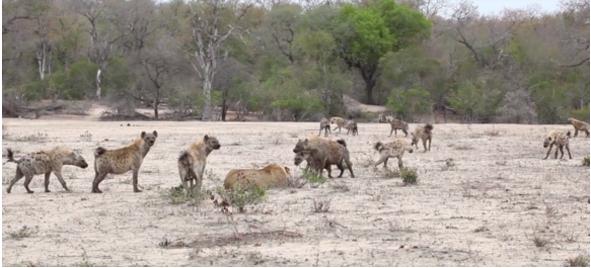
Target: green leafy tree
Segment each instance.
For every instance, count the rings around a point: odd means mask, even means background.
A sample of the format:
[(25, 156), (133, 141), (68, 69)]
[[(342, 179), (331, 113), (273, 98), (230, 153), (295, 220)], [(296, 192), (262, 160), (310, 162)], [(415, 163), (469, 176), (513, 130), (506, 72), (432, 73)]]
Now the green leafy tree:
[(412, 88), (407, 90), (401, 91), (393, 90), (387, 101), (387, 106), (398, 115), (403, 118), (412, 118), (413, 115), (420, 114), (428, 113), (431, 109), (431, 105), (429, 96), (429, 92), (424, 89), (420, 88)]
[(359, 71), (365, 83), (365, 91), (368, 103), (375, 104), (373, 91), (378, 77), (378, 65), (381, 57), (390, 51), (397, 51), (414, 43), (418, 39), (429, 35), (431, 24), (421, 13), (406, 6), (397, 4), (393, 1), (385, 0), (369, 1), (367, 5), (355, 5), (349, 4), (343, 6), (334, 31), (339, 53), (348, 66), (355, 68)]
[(494, 115), (502, 98), (502, 95), (497, 89), (487, 88), (480, 83), (476, 83), (471, 81), (466, 81), (458, 86), (457, 90), (451, 95), (450, 102), (451, 106), (463, 115), (465, 120), (471, 122), (477, 120), (481, 120), (485, 122), (490, 121)]

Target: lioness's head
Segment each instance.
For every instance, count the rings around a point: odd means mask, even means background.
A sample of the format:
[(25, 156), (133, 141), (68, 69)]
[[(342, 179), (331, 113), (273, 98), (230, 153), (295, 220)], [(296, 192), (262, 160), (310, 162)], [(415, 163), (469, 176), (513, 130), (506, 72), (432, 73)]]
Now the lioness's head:
[(152, 133), (147, 133), (144, 131), (142, 131), (140, 136), (149, 147), (153, 146), (158, 135), (157, 131), (154, 130)]

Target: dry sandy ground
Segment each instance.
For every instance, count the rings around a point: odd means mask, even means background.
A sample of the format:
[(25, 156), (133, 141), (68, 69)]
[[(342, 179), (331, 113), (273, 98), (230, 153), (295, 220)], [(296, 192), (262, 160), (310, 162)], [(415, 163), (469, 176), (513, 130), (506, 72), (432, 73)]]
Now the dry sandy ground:
[[(91, 166), (87, 169), (64, 168), (66, 180), (74, 192), (65, 193), (54, 177), (50, 185), (51, 193), (44, 193), (42, 176), (35, 177), (32, 184), (33, 194), (26, 194), (21, 180), (10, 194), (5, 194), (6, 183), (15, 173), (14, 163), (3, 163), (2, 230), (2, 265), (42, 265), (46, 266), (91, 265), (124, 266), (272, 265), (311, 266), (387, 265), (398, 266), (562, 266), (566, 259), (589, 254), (589, 168), (581, 165), (582, 158), (589, 154), (589, 138), (579, 137), (571, 140), (572, 160), (543, 160), (542, 135), (552, 129), (570, 129), (565, 126), (435, 124), (432, 152), (405, 154), (405, 165), (418, 169), (419, 184), (405, 187), (399, 178), (392, 178), (381, 168), (375, 169), (368, 166), (378, 157), (371, 147), (375, 141), (388, 141), (389, 126), (385, 124), (359, 124), (359, 137), (340, 136), (347, 140), (357, 178), (335, 178), (316, 188), (269, 190), (265, 201), (233, 217), (241, 239), (234, 239), (232, 224), (207, 200), (194, 207), (189, 203), (175, 205), (162, 193), (179, 183), (176, 162), (177, 153), (189, 143), (207, 133), (217, 136), (223, 145), (209, 157), (204, 188), (214, 189), (230, 168), (259, 167), (272, 162), (282, 163), (301, 173), (293, 164), (292, 148), (298, 138), (317, 131), (317, 123), (262, 123), (132, 122), (130, 127), (118, 122), (101, 122), (66, 120), (27, 120), (9, 119), (2, 122), (6, 129), (2, 146), (16, 149), (17, 155), (59, 144), (79, 148)], [(93, 151), (98, 145), (113, 148), (127, 143), (143, 131), (155, 130), (161, 134), (145, 160), (139, 178), (143, 193), (132, 193), (131, 174), (115, 176), (102, 182), (103, 194), (91, 194)], [(331, 199), (330, 210), (326, 213), (312, 213), (312, 202)], [(12, 238), (24, 226), (28, 226), (26, 237)], [(453, 158), (453, 166), (447, 168), (445, 159)], [(547, 244), (537, 248), (535, 238)]]

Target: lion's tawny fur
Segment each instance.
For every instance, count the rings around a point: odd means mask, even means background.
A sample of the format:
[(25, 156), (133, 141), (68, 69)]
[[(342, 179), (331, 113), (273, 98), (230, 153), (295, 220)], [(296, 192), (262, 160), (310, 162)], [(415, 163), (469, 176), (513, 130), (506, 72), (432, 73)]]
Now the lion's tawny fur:
[(546, 135), (544, 139), (543, 146), (545, 148), (549, 147), (546, 155), (543, 159), (547, 159), (551, 152), (553, 146), (556, 146), (555, 155), (556, 160), (558, 154), (559, 149), (561, 153), (561, 159), (563, 158), (564, 154), (563, 148), (566, 148), (570, 160), (572, 157), (569, 146), (569, 142), (571, 135), (570, 131), (565, 132), (563, 131), (556, 130), (550, 132)]
[(573, 126), (575, 130), (574, 135), (574, 137), (577, 137), (579, 131), (585, 132), (587, 137), (591, 136), (590, 135), (589, 124), (585, 122), (571, 117), (572, 118), (568, 118), (569, 124), (570, 122)]
[(14, 159), (14, 155), (11, 149), (7, 149), (7, 154), (8, 162), (13, 162), (17, 163), (16, 176), (11, 180), (6, 192), (10, 194), (13, 185), (23, 177), (25, 177), (24, 187), (28, 193), (34, 193), (29, 189), (29, 185), (34, 175), (45, 174), (45, 179), (44, 184), (45, 188), (45, 192), (50, 192), (48, 188), (49, 184), (49, 179), (52, 172), (55, 174), (63, 188), (67, 191), (70, 191), (66, 184), (66, 183), (62, 176), (62, 167), (65, 165), (69, 165), (86, 168), (88, 165), (85, 160), (81, 155), (66, 147), (58, 146), (51, 149), (30, 153), (17, 160)]
[(181, 182), (188, 196), (192, 195), (195, 190), (200, 191), (203, 179), (203, 175), (206, 165), (208, 156), (212, 151), (220, 148), (221, 146), (218, 140), (214, 136), (205, 135), (203, 138), (198, 140), (189, 146), (189, 148), (182, 152), (177, 163)]
[(237, 186), (244, 188), (254, 185), (264, 189), (273, 188), (280, 188), (288, 186), (288, 180), (290, 176), (290, 172), (288, 167), (284, 167), (277, 164), (271, 164), (261, 169), (233, 169), (229, 171), (224, 180), (224, 189), (232, 189)]
[(395, 156), (398, 160), (398, 164), (399, 168), (403, 167), (402, 157), (407, 150), (411, 154), (413, 151), (412, 147), (406, 140), (400, 139), (395, 139), (394, 141), (387, 143), (378, 142), (374, 145), (374, 149), (380, 153), (380, 159), (374, 164), (377, 166), (382, 163), (384, 164), (384, 168), (386, 168), (388, 159)]
[(132, 181), (134, 192), (141, 192), (138, 186), (138, 174), (144, 158), (152, 147), (158, 135), (155, 130), (151, 133), (142, 132), (139, 138), (135, 139), (132, 143), (124, 147), (110, 150), (100, 147), (95, 150), (95, 159), (94, 163), (95, 167), (95, 176), (92, 187), (92, 193), (99, 193), (103, 192), (99, 188), (99, 184), (103, 181), (107, 174), (122, 174), (133, 170)]

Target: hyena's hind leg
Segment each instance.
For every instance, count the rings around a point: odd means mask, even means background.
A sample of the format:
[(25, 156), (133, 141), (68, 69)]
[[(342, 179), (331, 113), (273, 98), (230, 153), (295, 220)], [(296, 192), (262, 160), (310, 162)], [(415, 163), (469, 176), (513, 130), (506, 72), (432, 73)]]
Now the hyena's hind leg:
[(352, 164), (349, 158), (347, 158), (345, 159), (345, 163), (346, 163), (350, 173), (351, 177), (351, 178), (355, 178), (352, 167)]
[(11, 190), (14, 184), (20, 180), (20, 179), (24, 177), (24, 175), (21, 171), (20, 168), (17, 167), (16, 173), (14, 178), (11, 180), (7, 189), (7, 192), (8, 194), (11, 193)]
[(107, 174), (108, 173), (103, 173), (95, 172), (95, 179), (93, 180), (92, 189), (91, 193), (102, 193), (98, 186), (105, 178)]
[(565, 147), (567, 152), (569, 156), (569, 159), (572, 159), (572, 156), (570, 151), (569, 144), (566, 144)]
[(49, 189), (49, 181), (51, 173), (52, 172), (48, 172), (44, 174), (45, 178), (44, 176), (44, 182), (45, 192), (47, 193), (52, 192)]
[(382, 163), (384, 163), (384, 168), (387, 168), (387, 162), (389, 158), (389, 156), (381, 156), (381, 158), (376, 162), (374, 166), (376, 166), (376, 167)]
[(403, 164), (402, 159), (400, 156), (397, 157), (398, 161), (398, 165), (399, 169), (402, 169), (403, 168)]
[(25, 174), (25, 179), (24, 186), (27, 192), (27, 193), (31, 194), (35, 192), (31, 190), (30, 191), (29, 185), (33, 178), (33, 175), (31, 174), (27, 174), (26, 176)]

